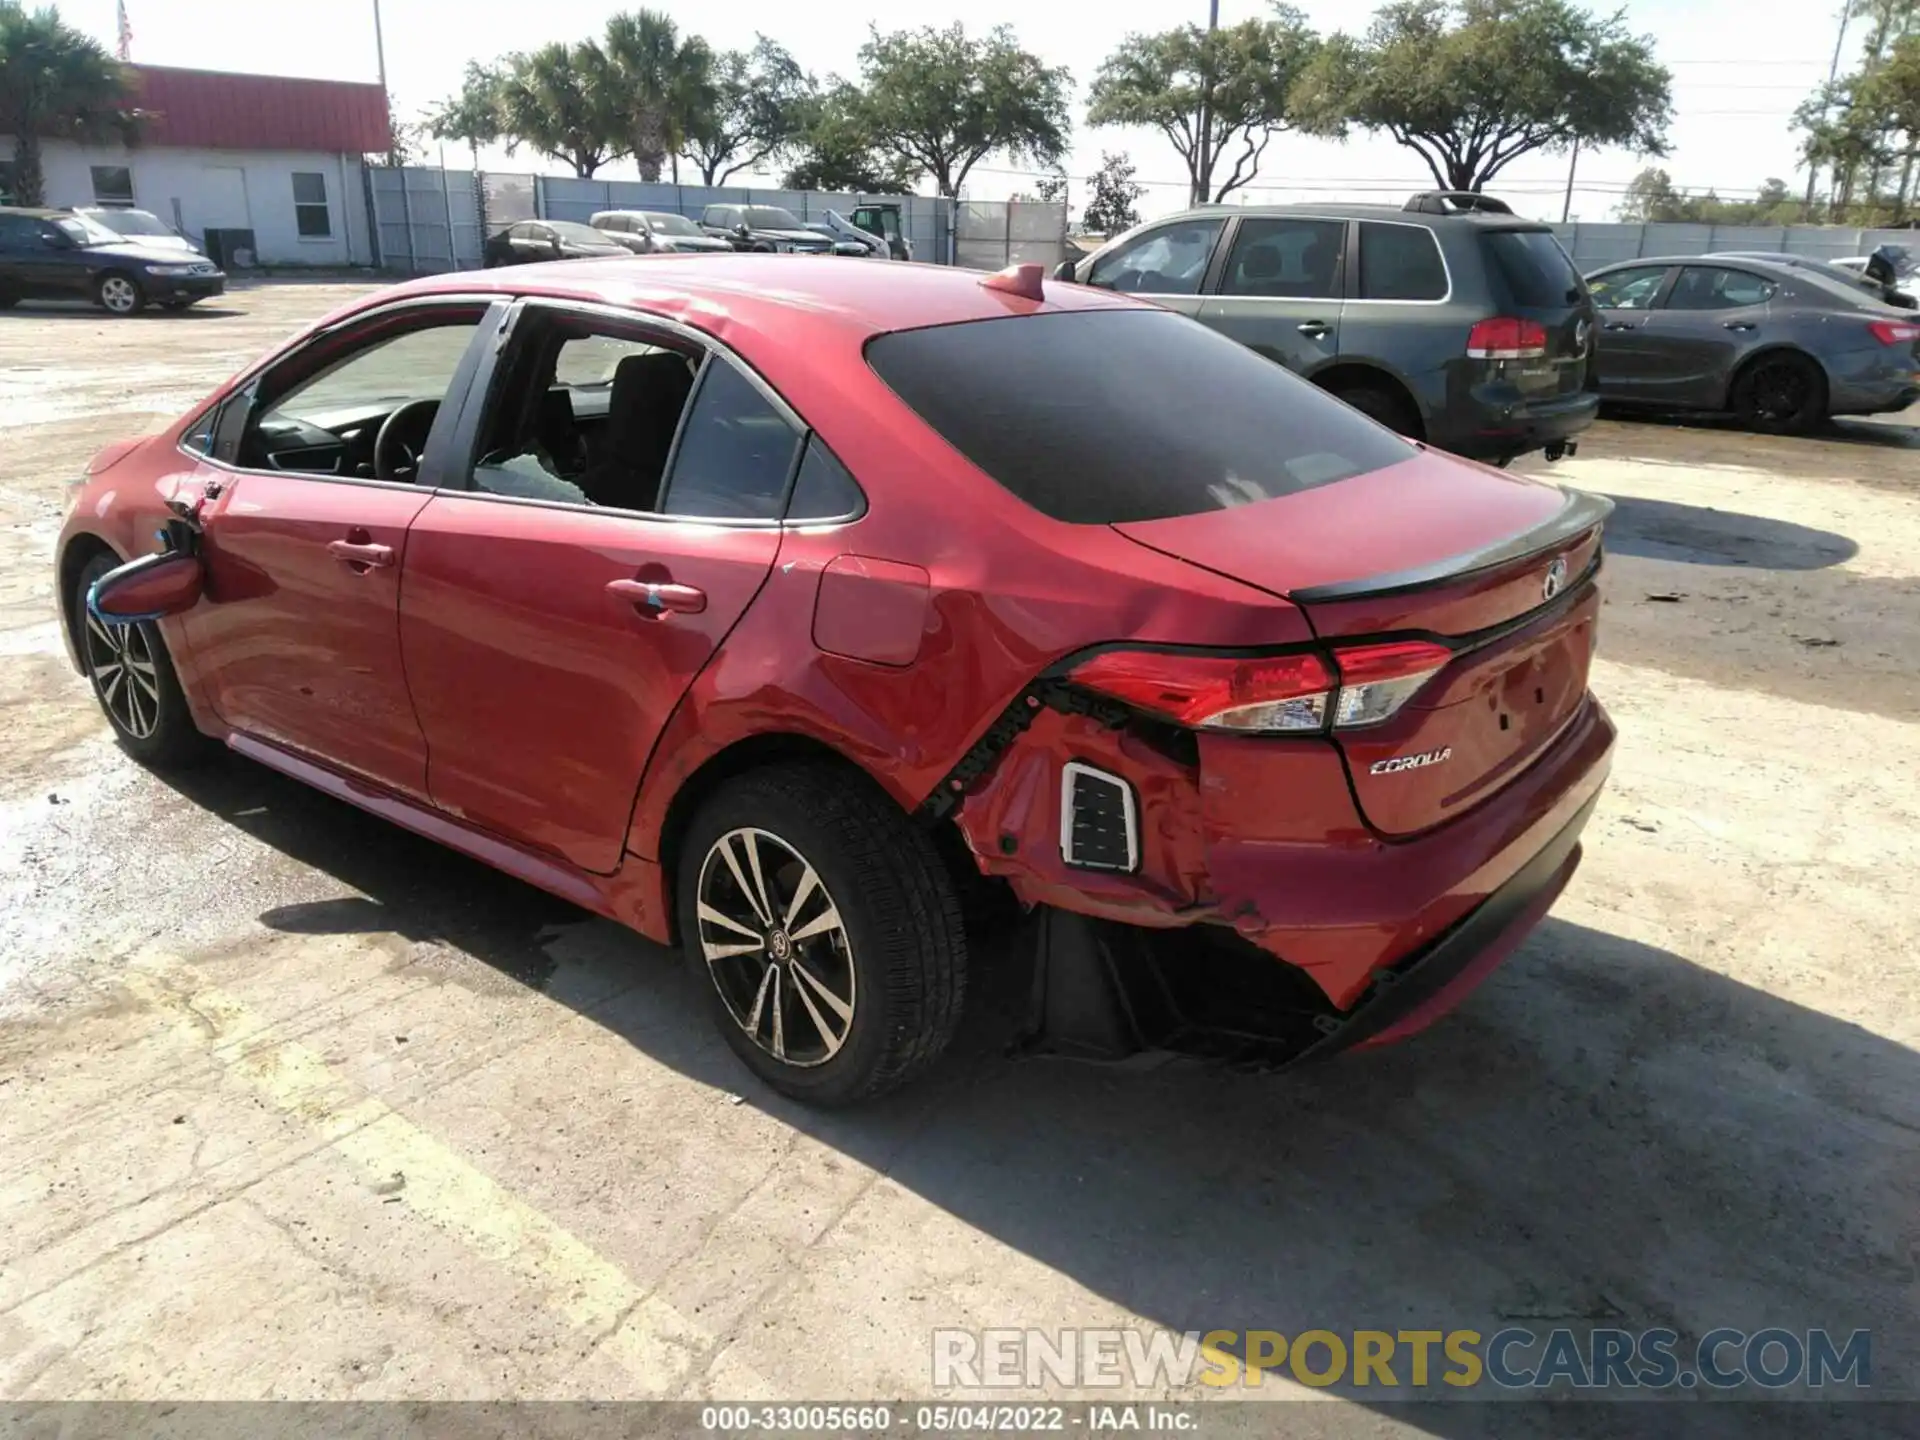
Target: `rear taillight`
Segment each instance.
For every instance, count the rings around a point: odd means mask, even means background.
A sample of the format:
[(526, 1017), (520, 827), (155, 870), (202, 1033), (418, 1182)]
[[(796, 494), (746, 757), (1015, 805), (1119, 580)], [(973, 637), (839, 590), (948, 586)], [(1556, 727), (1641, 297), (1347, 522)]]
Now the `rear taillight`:
[(1334, 681), (1322, 658), (1310, 652), (1247, 660), (1173, 652), (1109, 651), (1086, 660), (1072, 670), (1069, 677), (1076, 683), (1185, 726), (1230, 731), (1298, 732), (1324, 730)]
[(1920, 324), (1896, 321), (1876, 320), (1869, 323), (1869, 330), (1882, 345), (1894, 345), (1910, 343), (1920, 339)]
[(1544, 325), (1534, 321), (1509, 317), (1496, 317), (1480, 321), (1472, 327), (1468, 337), (1467, 354), (1470, 358), (1500, 360), (1538, 358), (1546, 356), (1547, 334)]
[(1378, 724), (1391, 717), (1452, 659), (1452, 651), (1434, 642), (1410, 641), (1338, 648), (1334, 651), (1341, 683), (1335, 707), (1334, 722), (1335, 728), (1356, 728)]
[(1423, 640), (1343, 647), (1333, 651), (1338, 676), (1312, 651), (1249, 660), (1178, 652), (1108, 651), (1082, 662), (1069, 673), (1075, 683), (1186, 727), (1252, 733), (1312, 733), (1377, 725), (1395, 715), (1452, 657), (1447, 647)]

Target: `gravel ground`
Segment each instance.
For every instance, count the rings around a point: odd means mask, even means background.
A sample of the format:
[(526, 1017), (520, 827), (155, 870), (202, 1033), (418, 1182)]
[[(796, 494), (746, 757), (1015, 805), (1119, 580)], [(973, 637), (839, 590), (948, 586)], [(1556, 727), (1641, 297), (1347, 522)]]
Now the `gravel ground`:
[[(0, 314), (0, 963), (0, 1398), (833, 1398), (928, 1395), (932, 1328), (1123, 1326), (1150, 1331), (1669, 1326), (1691, 1341), (1715, 1327), (1872, 1329), (1875, 1394), (1913, 1396), (1920, 1173), (1920, 1000), (1914, 974), (1920, 835), (1920, 412), (1791, 441), (1674, 424), (1600, 424), (1557, 476), (1617, 498), (1596, 687), (1622, 730), (1613, 781), (1588, 832), (1586, 864), (1539, 933), (1448, 1023), (1411, 1043), (1280, 1078), (1016, 1061), (966, 1042), (926, 1085), (854, 1115), (814, 1116), (756, 1089), (713, 1037), (669, 957), (621, 930), (236, 759), (165, 781), (127, 762), (60, 652), (48, 565), (66, 484), (96, 447), (166, 419), (297, 325), (359, 292), (346, 285), (272, 284), (175, 317), (113, 322), (85, 311)], [(1565, 1407), (1452, 1405), (1415, 1413), (1348, 1390), (1327, 1405), (1290, 1407), (1287, 1428), (1322, 1435), (1529, 1433), (1571, 1426)], [(1814, 1422), (1804, 1405), (1741, 1411), (1737, 1433), (1791, 1433)], [(1251, 1395), (1306, 1395), (1278, 1379)]]

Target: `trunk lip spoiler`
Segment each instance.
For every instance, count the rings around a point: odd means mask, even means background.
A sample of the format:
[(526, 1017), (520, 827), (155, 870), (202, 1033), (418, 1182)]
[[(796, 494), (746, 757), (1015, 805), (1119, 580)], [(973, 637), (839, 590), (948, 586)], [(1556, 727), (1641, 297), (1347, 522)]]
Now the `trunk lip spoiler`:
[(1561, 486), (1566, 501), (1556, 514), (1523, 532), (1502, 538), (1477, 549), (1407, 569), (1291, 590), (1286, 595), (1293, 602), (1308, 604), (1402, 593), (1421, 589), (1497, 567), (1571, 539), (1604, 522), (1616, 507), (1614, 501), (1605, 496)]

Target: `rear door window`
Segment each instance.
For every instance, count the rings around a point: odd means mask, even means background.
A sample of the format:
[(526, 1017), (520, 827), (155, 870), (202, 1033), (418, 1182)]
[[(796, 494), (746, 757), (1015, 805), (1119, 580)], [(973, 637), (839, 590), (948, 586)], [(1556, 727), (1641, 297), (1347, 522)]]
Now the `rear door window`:
[(1491, 271), (1505, 289), (1512, 304), (1523, 309), (1563, 308), (1580, 302), (1584, 287), (1577, 269), (1549, 230), (1484, 231), (1480, 240)]
[(1339, 295), (1339, 269), (1346, 222), (1330, 220), (1281, 218), (1242, 220), (1220, 286), (1221, 295), (1291, 298), (1331, 298)]
[(1774, 284), (1749, 272), (1714, 266), (1688, 266), (1683, 268), (1665, 303), (1665, 308), (1671, 310), (1712, 310), (1742, 308), (1767, 303), (1777, 288)]
[(894, 332), (869, 341), (866, 358), (879, 376), (942, 437), (1005, 489), (1054, 520), (1091, 524), (1138, 521), (1224, 509), (1310, 489), (1398, 463), (1414, 455), (1414, 447), (1267, 359), (1204, 326), (1170, 312), (1133, 309), (1042, 314)]
[(780, 519), (795, 466), (800, 434), (746, 376), (731, 364), (714, 357), (708, 361), (684, 423), (661, 509), (668, 514), (690, 517), (766, 520)]
[(1092, 265), (1087, 284), (1128, 293), (1176, 295), (1197, 295), (1213, 250), (1225, 223), (1224, 217), (1207, 217), (1180, 222), (1154, 230), (1098, 257)]
[(1448, 275), (1433, 233), (1419, 225), (1363, 222), (1359, 226), (1359, 257), (1358, 298), (1368, 300), (1435, 301), (1445, 298), (1449, 288)]

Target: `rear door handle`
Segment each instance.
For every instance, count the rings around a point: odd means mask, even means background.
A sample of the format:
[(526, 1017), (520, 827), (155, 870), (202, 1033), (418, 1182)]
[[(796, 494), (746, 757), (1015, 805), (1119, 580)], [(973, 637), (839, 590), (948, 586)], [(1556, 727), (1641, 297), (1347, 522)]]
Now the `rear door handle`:
[(334, 557), (352, 567), (363, 568), (392, 566), (394, 556), (392, 548), (382, 544), (343, 539), (330, 541), (327, 548)]
[(1754, 322), (1731, 321), (1724, 324), (1724, 328), (1730, 331), (1749, 332), (1758, 328)]
[(693, 586), (670, 582), (659, 583), (628, 579), (615, 579), (605, 586), (608, 593), (631, 604), (637, 613), (646, 618), (663, 617), (666, 613), (699, 614), (706, 610), (707, 598), (703, 591)]
[(1299, 333), (1311, 339), (1318, 339), (1323, 338), (1329, 333), (1331, 327), (1324, 322), (1316, 320), (1310, 320), (1300, 324), (1297, 328)]
[(1636, 324), (1632, 322), (1613, 321), (1605, 323), (1602, 328), (1606, 331), (1628, 331), (1637, 328)]

